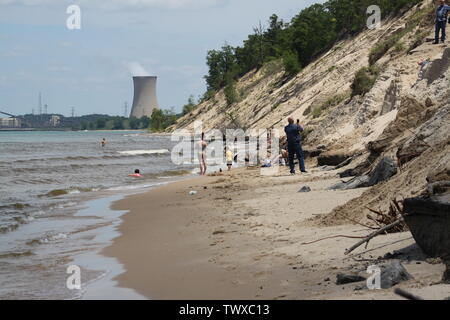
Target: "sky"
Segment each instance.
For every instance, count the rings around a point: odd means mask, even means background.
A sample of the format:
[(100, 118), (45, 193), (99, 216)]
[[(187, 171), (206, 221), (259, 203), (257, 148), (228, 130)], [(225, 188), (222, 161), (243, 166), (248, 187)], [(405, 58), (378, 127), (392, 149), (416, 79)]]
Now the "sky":
[[(13, 114), (38, 113), (39, 92), (42, 92), (42, 104), (48, 104), (48, 113), (57, 113), (69, 116), (74, 106), (76, 115), (97, 114), (124, 115), (124, 106), (127, 102), (129, 112), (133, 99), (132, 73), (147, 74), (158, 77), (157, 92), (159, 105), (163, 109), (173, 108), (178, 113), (191, 95), (197, 98), (206, 91), (204, 76), (207, 72), (206, 55), (208, 50), (218, 49), (226, 43), (235, 46), (240, 45), (260, 22), (266, 27), (269, 16), (274, 13), (287, 22), (302, 9), (314, 3), (324, 1), (304, 0), (57, 0), (0, 0), (0, 110)], [(75, 3), (81, 10), (81, 29), (68, 29), (66, 23), (71, 15), (66, 9)]]

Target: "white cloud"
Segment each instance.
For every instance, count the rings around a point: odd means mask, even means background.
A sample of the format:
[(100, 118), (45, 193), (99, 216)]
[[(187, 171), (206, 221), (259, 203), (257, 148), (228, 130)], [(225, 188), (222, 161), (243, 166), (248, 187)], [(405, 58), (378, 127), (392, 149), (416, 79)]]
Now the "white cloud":
[[(94, 7), (105, 9), (135, 8), (137, 7), (144, 8), (146, 7), (151, 8), (176, 9), (181, 9), (204, 8), (217, 6), (225, 3), (229, 0), (79, 0), (74, 3), (81, 5), (79, 6)], [(61, 0), (0, 0), (0, 5), (61, 5)]]

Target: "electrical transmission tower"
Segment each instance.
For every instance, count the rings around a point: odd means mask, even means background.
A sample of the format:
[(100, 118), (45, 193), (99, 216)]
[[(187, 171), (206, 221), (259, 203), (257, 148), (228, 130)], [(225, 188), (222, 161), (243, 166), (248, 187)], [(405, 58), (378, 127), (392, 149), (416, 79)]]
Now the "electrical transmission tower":
[(38, 105), (38, 111), (39, 115), (42, 115), (42, 94), (43, 93), (39, 92)]

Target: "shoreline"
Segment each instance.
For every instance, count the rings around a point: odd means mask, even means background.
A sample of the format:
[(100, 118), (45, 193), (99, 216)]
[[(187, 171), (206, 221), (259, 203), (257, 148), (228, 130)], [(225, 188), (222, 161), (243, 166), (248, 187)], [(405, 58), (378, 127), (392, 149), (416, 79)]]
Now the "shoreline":
[[(148, 299), (208, 299), (212, 300), (229, 299), (399, 299), (391, 289), (371, 291), (358, 289), (361, 283), (342, 285), (335, 285), (336, 274), (357, 272), (368, 277), (366, 270), (368, 265), (375, 264), (377, 258), (395, 250), (413, 248), (407, 259), (402, 261), (405, 267), (416, 278), (398, 286), (429, 299), (442, 299), (450, 295), (449, 286), (443, 285), (429, 286), (441, 278), (443, 265), (427, 263), (424, 257), (414, 248), (415, 243), (409, 232), (391, 234), (374, 238), (366, 250), (362, 248), (349, 256), (344, 256), (344, 250), (354, 244), (356, 239), (338, 238), (305, 245), (303, 243), (335, 235), (365, 236), (368, 232), (357, 225), (349, 224), (323, 227), (314, 224), (310, 218), (329, 213), (332, 209), (358, 196), (368, 189), (360, 189), (344, 191), (328, 191), (327, 187), (339, 181), (335, 172), (312, 169), (309, 175), (288, 176), (283, 167), (277, 176), (261, 176), (258, 169), (240, 168), (227, 173), (179, 181), (139, 194), (128, 196), (112, 204), (111, 209), (126, 211), (117, 230), (120, 235), (100, 254), (116, 258), (126, 271), (114, 278), (120, 287), (132, 289)], [(313, 190), (308, 193), (298, 193), (299, 188), (306, 185)], [(197, 191), (197, 195), (188, 195), (191, 190)]]

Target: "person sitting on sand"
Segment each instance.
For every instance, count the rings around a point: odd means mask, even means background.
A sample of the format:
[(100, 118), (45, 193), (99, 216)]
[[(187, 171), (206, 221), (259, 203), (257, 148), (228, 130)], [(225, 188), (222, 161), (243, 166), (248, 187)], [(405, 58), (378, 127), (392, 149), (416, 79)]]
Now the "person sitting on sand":
[(288, 160), (288, 154), (287, 150), (283, 149), (281, 149), (280, 158), (279, 157), (280, 162), (280, 166), (281, 165), (287, 166)]
[(423, 79), (428, 68), (431, 62), (429, 57), (427, 59), (418, 63), (418, 64), (420, 67), (418, 78), (418, 80), (422, 80)]
[(232, 166), (233, 162), (233, 154), (229, 148), (226, 148), (226, 161), (228, 169), (228, 171), (231, 171)]
[(138, 169), (137, 168), (134, 172), (134, 174), (131, 174), (128, 176), (136, 178), (140, 178), (144, 177), (140, 174), (140, 170)]
[(268, 157), (262, 162), (264, 163), (260, 166), (263, 168), (267, 168), (272, 167), (272, 162), (270, 158)]
[(207, 143), (205, 140), (205, 134), (206, 133), (202, 132), (201, 139), (198, 143), (200, 150), (198, 153), (200, 168), (200, 175), (205, 175), (206, 173), (207, 168), (206, 161), (206, 153)]

